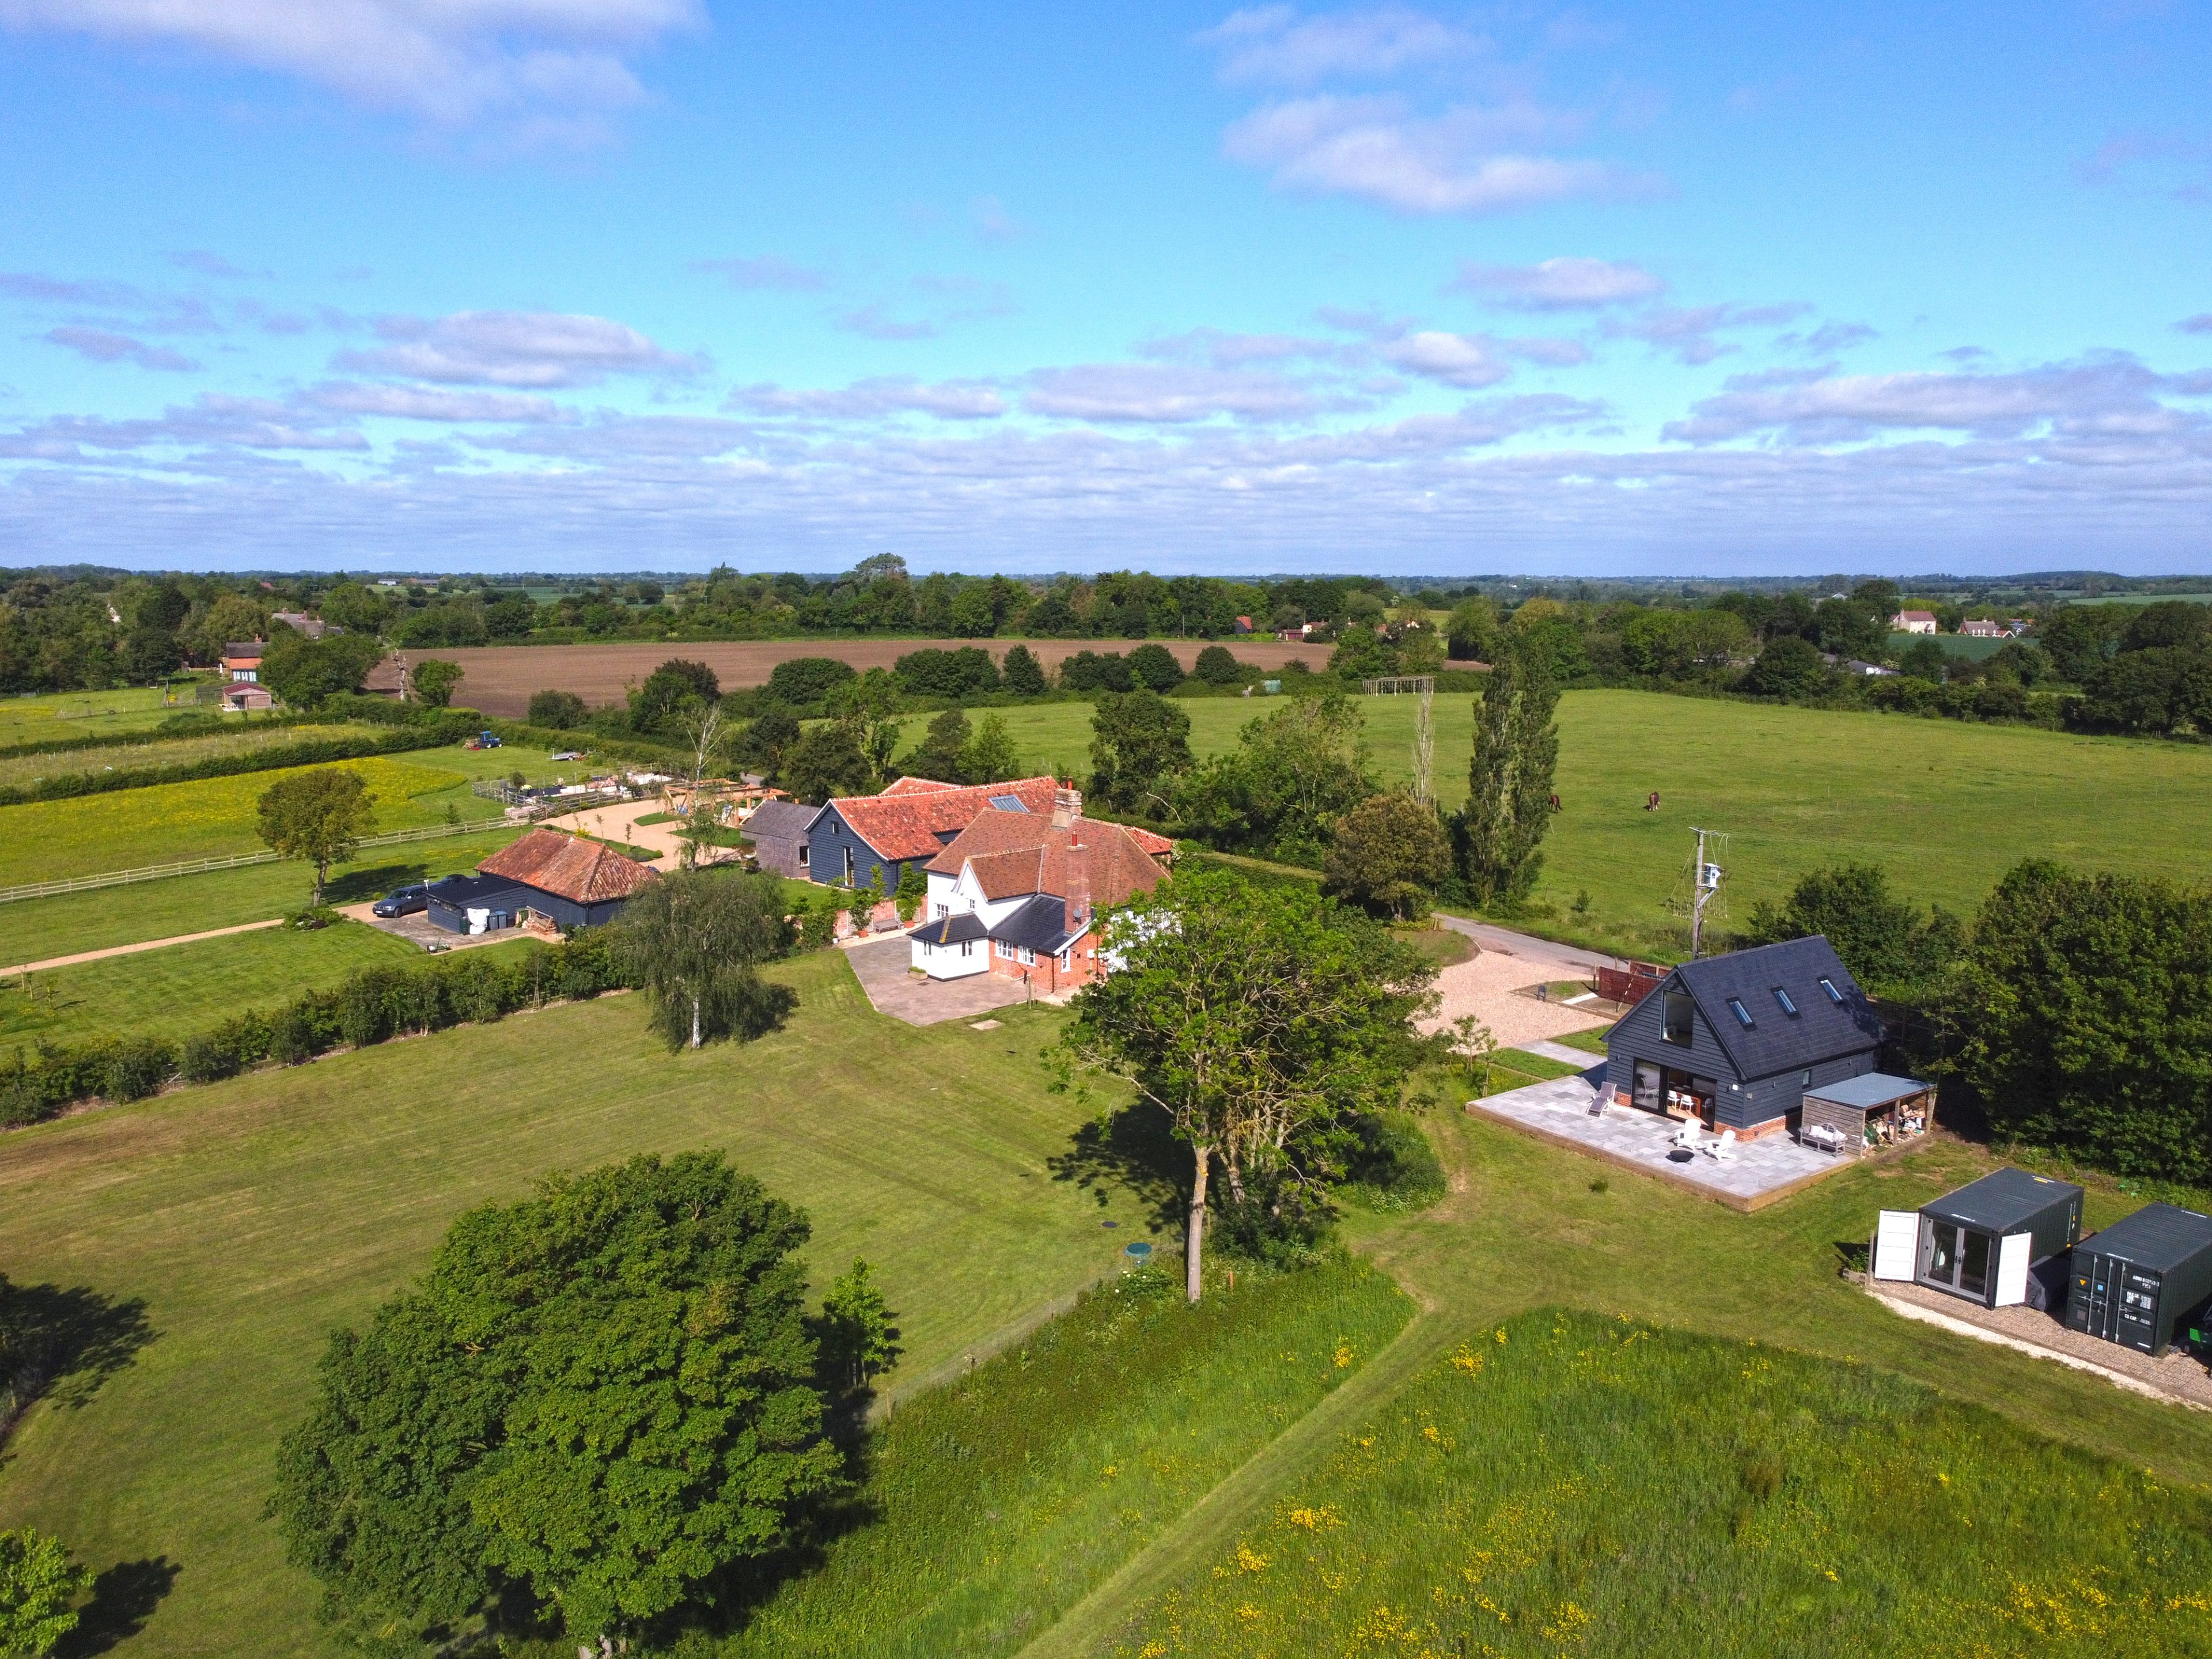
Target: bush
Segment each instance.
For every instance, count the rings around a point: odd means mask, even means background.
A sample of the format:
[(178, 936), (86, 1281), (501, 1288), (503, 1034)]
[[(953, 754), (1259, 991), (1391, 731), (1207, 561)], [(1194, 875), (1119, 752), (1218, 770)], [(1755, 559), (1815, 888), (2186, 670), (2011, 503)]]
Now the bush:
[(555, 731), (568, 731), (580, 726), (586, 718), (586, 708), (581, 697), (573, 692), (554, 690), (534, 692), (528, 703), (527, 720), (529, 724)]
[(1227, 686), (1239, 684), (1243, 678), (1243, 669), (1228, 648), (1218, 644), (1206, 646), (1198, 655), (1193, 672), (1195, 678), (1211, 685)]
[(1158, 693), (1165, 694), (1182, 684), (1185, 676), (1179, 662), (1169, 647), (1155, 643), (1147, 643), (1133, 648), (1127, 659), (1129, 674), (1134, 682)]
[(777, 664), (771, 671), (765, 689), (775, 700), (796, 707), (819, 704), (836, 687), (855, 678), (854, 668), (838, 659), (823, 657), (794, 658)]
[(986, 650), (979, 647), (965, 647), (949, 651), (931, 647), (898, 657), (894, 672), (902, 689), (911, 695), (957, 701), (996, 691), (1001, 687), (1000, 672)]
[(1036, 696), (1044, 695), (1048, 690), (1048, 683), (1042, 664), (1026, 646), (1016, 644), (1008, 649), (1004, 659), (1002, 672), (1004, 688), (1008, 693), (1018, 696)]

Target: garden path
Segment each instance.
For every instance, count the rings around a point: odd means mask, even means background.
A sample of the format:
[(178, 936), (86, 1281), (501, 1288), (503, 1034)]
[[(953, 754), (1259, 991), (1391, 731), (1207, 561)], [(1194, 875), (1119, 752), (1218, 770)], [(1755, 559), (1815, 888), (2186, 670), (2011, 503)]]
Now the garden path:
[(281, 926), (283, 919), (280, 917), (148, 941), (137, 942), (53, 957), (37, 962), (0, 968), (0, 975), (33, 973), (47, 969), (137, 953)]

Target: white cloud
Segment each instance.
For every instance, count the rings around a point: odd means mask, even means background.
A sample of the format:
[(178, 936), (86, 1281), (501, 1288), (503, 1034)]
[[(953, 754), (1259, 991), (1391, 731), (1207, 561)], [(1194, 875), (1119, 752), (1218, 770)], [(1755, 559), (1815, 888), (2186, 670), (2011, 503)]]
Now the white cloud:
[(1692, 307), (1656, 307), (1626, 320), (1610, 319), (1604, 325), (1607, 332), (1643, 340), (1687, 366), (1701, 366), (1739, 349), (1714, 337), (1720, 331), (1785, 323), (1812, 308), (1800, 301), (1749, 307), (1726, 303)]
[(516, 122), (532, 137), (586, 143), (603, 136), (605, 115), (640, 101), (644, 94), (628, 60), (673, 33), (704, 25), (700, 0), (0, 0), (0, 22), (17, 29), (76, 33), (125, 41), (185, 44), (255, 67), (319, 82), (364, 106), (406, 111), (440, 125), (458, 127), (489, 117)]
[(702, 368), (702, 359), (668, 352), (641, 333), (616, 321), (594, 316), (547, 313), (465, 312), (434, 319), (392, 316), (378, 319), (375, 331), (388, 343), (369, 350), (341, 352), (333, 362), (337, 368), (441, 382), (548, 389), (597, 385), (611, 375), (684, 376)]
[(82, 326), (62, 326), (51, 330), (45, 337), (48, 342), (65, 348), (90, 361), (105, 363), (128, 361), (146, 370), (187, 372), (201, 368), (201, 364), (167, 347), (151, 347), (133, 337), (95, 328)]
[(695, 262), (691, 269), (719, 274), (734, 289), (744, 290), (817, 291), (829, 286), (827, 273), (773, 253), (747, 257), (740, 256)]
[(1523, 266), (1492, 265), (1463, 260), (1452, 286), (1480, 293), (1498, 304), (1534, 311), (1592, 309), (1655, 298), (1667, 288), (1663, 279), (1633, 264), (1579, 257), (1559, 257)]
[(860, 420), (912, 412), (954, 420), (990, 419), (1005, 414), (1008, 405), (1000, 389), (987, 381), (969, 380), (926, 383), (911, 377), (879, 377), (857, 381), (842, 389), (791, 389), (764, 384), (734, 388), (724, 404), (725, 409), (769, 415), (793, 415), (832, 420)]
[(40, 459), (60, 459), (89, 450), (112, 453), (206, 445), (263, 450), (363, 451), (370, 447), (358, 430), (302, 421), (295, 410), (272, 400), (204, 394), (191, 406), (172, 406), (158, 419), (113, 421), (88, 416), (56, 416), (10, 436), (0, 447), (0, 453)]
[(2041, 430), (2052, 439), (2075, 441), (2186, 435), (2197, 441), (2212, 434), (2212, 419), (2166, 404), (2160, 393), (2191, 395), (2197, 390), (2189, 377), (2160, 376), (2128, 356), (2111, 356), (2071, 364), (2054, 364), (2014, 374), (1924, 373), (1838, 376), (1827, 370), (1784, 370), (1732, 378), (1721, 393), (1697, 403), (1689, 416), (1665, 428), (1664, 436), (1698, 444), (1721, 442), (1757, 434), (1772, 434), (1795, 445), (1863, 441), (1885, 430), (1956, 430), (1990, 439), (2016, 438)]
[(1179, 424), (1227, 416), (1246, 421), (1303, 420), (1322, 411), (1326, 403), (1311, 389), (1283, 375), (1156, 363), (1104, 363), (1042, 370), (1031, 375), (1024, 405), (1032, 414), (1095, 422)]
[(1510, 377), (1512, 368), (1498, 358), (1494, 343), (1482, 337), (1434, 331), (1412, 333), (1382, 349), (1382, 356), (1395, 367), (1411, 374), (1464, 389), (1484, 388)]
[(835, 326), (845, 331), (878, 341), (907, 341), (934, 337), (939, 332), (938, 324), (930, 320), (892, 316), (886, 303), (878, 301), (838, 312), (832, 319)]
[(1231, 125), (1224, 137), (1224, 151), (1231, 159), (1272, 170), (1278, 185), (1306, 192), (1352, 194), (1408, 214), (1485, 214), (1583, 197), (1620, 197), (1650, 193), (1656, 183), (1604, 161), (1524, 153), (1529, 143), (1559, 132), (1568, 123), (1523, 100), (1490, 107), (1458, 106), (1434, 117), (1416, 116), (1400, 98), (1321, 95), (1268, 104)]
[(567, 418), (568, 411), (550, 398), (511, 393), (459, 392), (424, 387), (358, 382), (325, 382), (304, 393), (304, 401), (319, 409), (341, 413), (443, 422), (548, 422)]
[(1196, 38), (1221, 50), (1220, 76), (1224, 82), (1310, 86), (1328, 78), (1381, 76), (1413, 66), (1473, 56), (1486, 49), (1485, 41), (1435, 19), (1396, 5), (1341, 12), (1301, 19), (1290, 5), (1273, 5), (1238, 10)]

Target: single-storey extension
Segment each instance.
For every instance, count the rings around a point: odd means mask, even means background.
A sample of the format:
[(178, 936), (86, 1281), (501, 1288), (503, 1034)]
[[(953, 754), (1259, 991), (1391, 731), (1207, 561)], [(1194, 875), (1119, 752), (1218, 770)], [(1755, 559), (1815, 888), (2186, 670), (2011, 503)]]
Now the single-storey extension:
[(1880, 1018), (1825, 938), (1817, 935), (1680, 964), (1615, 1025), (1607, 1039), (1607, 1084), (1616, 1102), (1735, 1132), (1739, 1139), (1785, 1129), (1809, 1091), (1875, 1072), (1884, 1035)]
[[(475, 877), (451, 878), (429, 888), (428, 919), (435, 925), (457, 932), (484, 932), (492, 914), (507, 915), (518, 926), (537, 918), (562, 927), (595, 927), (617, 920), (629, 898), (659, 878), (657, 872), (604, 844), (541, 826), (481, 862)], [(483, 922), (474, 925), (471, 912), (482, 912)]]
[(742, 820), (742, 834), (752, 842), (759, 867), (793, 879), (810, 876), (810, 827), (825, 809), (787, 799), (770, 799), (761, 802)]

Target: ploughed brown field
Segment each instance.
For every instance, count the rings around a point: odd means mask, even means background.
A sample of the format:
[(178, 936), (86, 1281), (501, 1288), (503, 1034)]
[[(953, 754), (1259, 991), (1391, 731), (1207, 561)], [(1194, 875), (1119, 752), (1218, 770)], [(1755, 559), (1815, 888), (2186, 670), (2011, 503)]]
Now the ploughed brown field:
[[(410, 651), (410, 661), (433, 658), (456, 662), (465, 672), (454, 702), (497, 717), (520, 719), (532, 694), (547, 689), (571, 691), (592, 705), (622, 701), (628, 689), (671, 657), (701, 661), (714, 670), (726, 690), (763, 684), (778, 662), (801, 657), (835, 657), (860, 670), (892, 666), (898, 657), (918, 649), (982, 646), (999, 661), (1013, 643), (1024, 644), (1050, 670), (1079, 650), (1127, 653), (1146, 641), (860, 639), (731, 642), (643, 643), (431, 648)], [(1222, 641), (1243, 662), (1274, 670), (1301, 658), (1316, 671), (1326, 666), (1333, 647), (1244, 636)], [(1206, 641), (1161, 641), (1188, 671)], [(374, 671), (367, 683), (371, 690), (397, 690), (396, 670), (388, 658)]]

